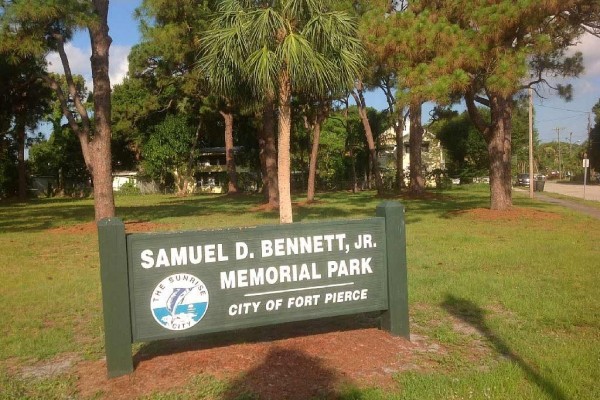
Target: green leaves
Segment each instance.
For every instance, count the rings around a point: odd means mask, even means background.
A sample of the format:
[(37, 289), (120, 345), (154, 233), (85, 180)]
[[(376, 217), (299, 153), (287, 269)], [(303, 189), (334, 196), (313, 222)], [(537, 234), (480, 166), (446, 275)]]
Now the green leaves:
[(155, 127), (152, 134), (144, 147), (144, 155), (145, 159), (144, 163), (145, 169), (151, 176), (157, 177), (161, 177), (168, 171), (185, 168), (190, 155), (190, 151), (194, 137), (194, 128), (188, 124), (186, 117), (182, 116), (168, 115), (165, 120)]
[(278, 2), (272, 6), (255, 8), (241, 0), (226, 0), (220, 3), (217, 15), (203, 40), (203, 50), (198, 65), (208, 76), (215, 88), (226, 93), (230, 93), (227, 85), (244, 80), (259, 97), (273, 95), (278, 89), (278, 77), (284, 70), (290, 77), (293, 90), (297, 92), (326, 93), (350, 87), (363, 66), (362, 48), (356, 34), (356, 27), (352, 18), (344, 12), (326, 12), (320, 2), (313, 0), (290, 0)]

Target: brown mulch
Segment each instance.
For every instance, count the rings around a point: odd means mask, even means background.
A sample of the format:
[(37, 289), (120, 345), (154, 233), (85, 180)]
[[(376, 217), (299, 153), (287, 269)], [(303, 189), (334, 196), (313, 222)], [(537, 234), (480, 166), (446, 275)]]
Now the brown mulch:
[[(146, 232), (151, 232), (159, 230), (166, 230), (164, 228), (175, 229), (177, 225), (171, 224), (163, 224), (141, 221), (125, 221), (125, 229), (127, 233)], [(59, 234), (89, 234), (97, 232), (97, 223), (93, 221), (91, 222), (74, 225), (64, 226), (48, 229), (48, 232)]]
[[(216, 345), (200, 336), (197, 343), (172, 341), (153, 343), (143, 346), (134, 358), (136, 365), (133, 374), (107, 380), (105, 361), (81, 361), (77, 366), (79, 394), (84, 398), (102, 393), (102, 398), (114, 400), (136, 398), (156, 392), (184, 390), (191, 379), (200, 375), (208, 375), (227, 382), (227, 389), (216, 398), (223, 399), (234, 399), (242, 393), (253, 393), (266, 400), (284, 399), (301, 400), (317, 397), (322, 398), (335, 398), (340, 389), (348, 386), (390, 388), (394, 386), (393, 374), (407, 370), (420, 370), (427, 367), (427, 363), (416, 359), (420, 354), (445, 352), (441, 346), (429, 343), (424, 337), (414, 336), (412, 342), (400, 337), (395, 337), (375, 327), (363, 327), (325, 332), (321, 321), (300, 324), (291, 324), (287, 328), (267, 327), (256, 331), (254, 339), (244, 343), (234, 340), (229, 343), (221, 337)], [(290, 335), (293, 330), (299, 330), (300, 335)]]
[(557, 220), (561, 218), (559, 214), (528, 208), (514, 207), (508, 210), (502, 211), (493, 210), (485, 208), (480, 208), (465, 210), (459, 210), (448, 213), (453, 216), (464, 216), (472, 219), (484, 221), (507, 221), (538, 220)]
[(250, 209), (251, 212), (269, 212), (273, 211), (278, 210), (278, 206), (274, 206), (270, 204), (266, 203), (265, 204), (261, 204), (251, 208)]

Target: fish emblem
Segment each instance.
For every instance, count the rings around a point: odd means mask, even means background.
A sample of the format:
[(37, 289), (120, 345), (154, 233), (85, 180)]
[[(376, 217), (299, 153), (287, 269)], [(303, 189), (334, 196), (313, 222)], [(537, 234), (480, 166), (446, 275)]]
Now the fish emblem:
[(177, 308), (184, 300), (188, 293), (192, 291), (193, 287), (191, 288), (173, 288), (173, 291), (169, 297), (167, 301), (166, 307), (172, 316), (174, 316)]
[(155, 321), (164, 328), (173, 331), (181, 331), (189, 329), (199, 323), (204, 317), (208, 308), (209, 298), (209, 291), (202, 281), (197, 277), (193, 275), (184, 273), (178, 273), (166, 277), (158, 283), (150, 297), (150, 307)]

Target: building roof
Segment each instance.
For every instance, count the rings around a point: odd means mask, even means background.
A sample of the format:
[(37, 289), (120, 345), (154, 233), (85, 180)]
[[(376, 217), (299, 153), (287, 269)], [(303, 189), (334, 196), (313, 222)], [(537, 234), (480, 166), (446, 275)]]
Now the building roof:
[[(225, 153), (225, 147), (206, 147), (204, 148), (200, 148), (199, 151), (200, 155), (224, 155)], [(233, 148), (234, 154), (236, 154), (240, 153), (244, 150), (243, 146), (234, 146)]]

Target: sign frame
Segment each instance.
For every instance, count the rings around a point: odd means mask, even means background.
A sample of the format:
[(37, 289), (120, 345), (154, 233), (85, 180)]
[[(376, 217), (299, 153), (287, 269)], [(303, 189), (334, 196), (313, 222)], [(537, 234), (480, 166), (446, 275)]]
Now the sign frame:
[[(183, 337), (298, 321), (373, 311), (382, 311), (381, 327), (392, 334), (410, 339), (408, 316), (408, 300), (404, 208), (400, 203), (388, 201), (377, 206), (376, 217), (362, 220), (344, 220), (216, 230), (161, 233), (126, 234), (123, 222), (117, 218), (106, 218), (98, 222), (99, 248), (105, 334), (105, 345), (108, 377), (115, 377), (131, 373), (133, 369), (132, 343)], [(308, 282), (291, 282), (290, 278), (277, 282), (271, 291), (259, 288), (252, 293), (246, 288), (236, 287), (232, 277), (248, 264), (248, 260), (238, 260), (237, 243), (244, 243), (252, 249), (257, 249), (259, 241), (268, 241), (274, 237), (296, 235), (313, 235), (323, 238), (317, 232), (327, 232), (330, 238), (336, 231), (339, 239), (333, 247), (330, 239), (328, 254), (285, 254), (277, 261), (261, 259), (273, 255), (263, 251), (251, 265), (269, 265), (306, 259), (314, 261), (306, 266), (306, 271), (312, 268), (312, 277), (304, 275)], [(207, 307), (220, 312), (190, 313), (194, 318), (180, 330), (175, 324), (168, 329), (159, 324), (167, 324), (181, 314), (165, 315), (162, 320), (158, 318), (148, 299), (154, 302), (174, 279), (193, 280), (185, 293), (205, 293)], [(365, 276), (359, 276), (358, 261), (354, 262), (354, 276), (348, 277), (348, 273), (334, 276), (336, 261), (330, 266), (326, 260), (342, 256), (346, 233), (362, 231), (368, 236), (376, 238), (372, 247), (358, 245), (350, 255), (358, 257), (362, 254), (362, 271)], [(208, 236), (227, 248), (212, 247), (204, 262), (213, 261), (212, 265), (189, 266), (181, 264), (169, 265), (166, 249), (182, 251), (198, 238), (205, 240)], [(278, 312), (273, 312), (260, 301), (253, 302), (254, 308), (238, 315), (231, 311), (245, 295), (273, 301), (292, 293), (309, 293), (315, 300), (314, 307), (284, 307)], [(352, 292), (356, 298), (349, 297), (334, 306), (335, 294)], [(150, 256), (163, 251), (162, 264)], [(231, 260), (232, 245), (235, 241), (236, 257)], [(230, 304), (229, 317), (224, 318), (226, 304)], [(336, 287), (354, 289), (338, 293)], [(364, 297), (357, 298), (360, 287)], [(198, 271), (205, 274), (197, 278)], [(217, 261), (217, 252), (222, 258)], [(198, 323), (206, 315), (206, 319)]]

